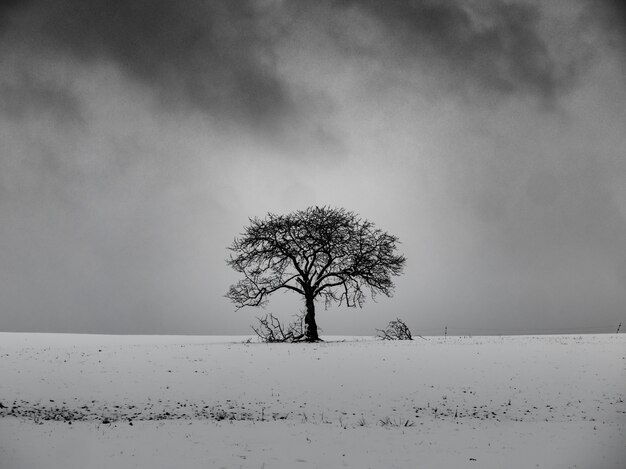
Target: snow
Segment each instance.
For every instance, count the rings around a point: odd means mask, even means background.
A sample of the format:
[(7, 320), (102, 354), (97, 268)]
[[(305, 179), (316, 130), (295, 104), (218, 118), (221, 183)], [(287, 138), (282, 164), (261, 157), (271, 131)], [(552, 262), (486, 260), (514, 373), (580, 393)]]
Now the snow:
[(328, 337), (326, 342), (315, 344), (275, 344), (245, 343), (245, 337), (160, 336), (120, 336), (0, 333), (0, 468), (208, 468), (446, 467), (515, 468), (626, 468), (626, 335), (454, 337), (392, 342), (360, 337)]

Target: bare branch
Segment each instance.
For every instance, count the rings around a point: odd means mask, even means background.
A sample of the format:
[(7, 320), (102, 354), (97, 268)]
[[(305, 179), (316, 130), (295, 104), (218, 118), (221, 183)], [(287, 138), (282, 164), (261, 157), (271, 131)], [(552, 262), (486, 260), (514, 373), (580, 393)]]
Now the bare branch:
[(256, 318), (260, 322), (258, 327), (251, 326), (254, 331), (262, 342), (268, 343), (291, 342), (291, 343), (304, 341), (306, 339), (304, 323), (304, 314), (300, 314), (295, 320), (286, 327), (271, 313), (263, 318)]

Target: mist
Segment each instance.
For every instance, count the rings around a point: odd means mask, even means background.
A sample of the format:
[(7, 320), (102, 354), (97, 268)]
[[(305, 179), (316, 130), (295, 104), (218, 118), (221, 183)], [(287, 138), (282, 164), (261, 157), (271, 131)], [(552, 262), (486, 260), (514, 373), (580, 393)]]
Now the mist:
[(236, 310), (223, 295), (238, 276), (226, 266), (227, 247), (252, 217), (322, 205), (346, 207), (400, 238), (408, 263), (392, 297), (367, 302), (362, 309), (319, 308), (318, 321), (323, 334), (371, 334), (399, 316), (417, 333), (505, 333), (613, 332), (626, 317), (626, 21), (621, 2), (518, 2), (288, 1), (90, 2), (5, 1), (0, 16), (0, 331), (144, 334), (246, 334), (257, 316), (273, 311), (286, 320), (304, 306), (297, 295), (275, 294), (266, 310)]

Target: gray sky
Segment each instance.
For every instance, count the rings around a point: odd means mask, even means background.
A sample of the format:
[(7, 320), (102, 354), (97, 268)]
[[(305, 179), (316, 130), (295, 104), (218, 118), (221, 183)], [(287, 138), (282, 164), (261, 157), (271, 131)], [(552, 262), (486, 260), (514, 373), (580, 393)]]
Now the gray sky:
[[(0, 4), (0, 330), (53, 332), (245, 334), (262, 310), (235, 310), (223, 295), (238, 276), (225, 265), (227, 247), (251, 217), (327, 204), (353, 210), (400, 238), (408, 263), (392, 297), (367, 302), (362, 310), (319, 308), (318, 321), (323, 334), (371, 334), (399, 315), (415, 333), (468, 332), (611, 332), (626, 319), (626, 11), (618, 1), (315, 1), (190, 1), (35, 0)], [(303, 308), (297, 295), (278, 293), (266, 310), (286, 319)]]

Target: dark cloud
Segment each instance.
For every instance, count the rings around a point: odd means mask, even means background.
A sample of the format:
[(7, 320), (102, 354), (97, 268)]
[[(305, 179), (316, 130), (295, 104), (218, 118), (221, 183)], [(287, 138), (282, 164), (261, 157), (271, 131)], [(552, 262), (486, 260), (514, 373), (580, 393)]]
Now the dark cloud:
[[(348, 57), (383, 62), (385, 70), (412, 70), (415, 66), (430, 73), (445, 90), (465, 94), (480, 91), (537, 96), (545, 102), (552, 102), (576, 80), (578, 63), (567, 57), (555, 57), (537, 30), (542, 13), (538, 5), (495, 2), (477, 3), (457, 1), (405, 0), (330, 0), (313, 4), (299, 1), (275, 2), (212, 0), (170, 1), (78, 0), (6, 2), (0, 6), (1, 41), (53, 57), (69, 56), (83, 64), (114, 63), (126, 76), (150, 88), (167, 109), (198, 110), (221, 120), (243, 122), (255, 129), (283, 137), (302, 121), (302, 115), (311, 113), (305, 98), (296, 93), (293, 84), (279, 72), (280, 52), (301, 29), (322, 27), (339, 50)], [(613, 29), (618, 29), (620, 14), (610, 14), (607, 8), (601, 8)], [(368, 20), (383, 31), (372, 41), (375, 35)], [(311, 129), (303, 131), (312, 142), (316, 139)], [(623, 8), (615, 6), (611, 10), (623, 14)]]
[(607, 44), (611, 47), (616, 49), (621, 55), (622, 59), (626, 59), (626, 3), (621, 0), (606, 0), (602, 2), (596, 2), (589, 0), (586, 3), (585, 19), (591, 19), (591, 26), (599, 28), (606, 40)]
[(368, 55), (387, 62), (389, 66), (404, 68), (416, 62), (435, 71), (440, 81), (461, 92), (474, 88), (506, 94), (514, 93), (535, 95), (545, 100), (551, 100), (558, 96), (563, 88), (567, 88), (573, 78), (574, 64), (562, 64), (550, 54), (548, 47), (537, 30), (540, 13), (538, 6), (497, 2), (479, 3), (422, 0), (414, 1), (393, 0), (382, 2), (371, 0), (339, 0), (331, 3), (333, 16), (355, 9), (373, 19), (384, 28), (384, 44), (364, 44), (360, 37), (355, 37), (337, 27), (333, 32), (346, 51), (361, 56)]
[(79, 123), (81, 119), (81, 106), (78, 98), (64, 87), (30, 73), (26, 70), (21, 70), (12, 80), (6, 79), (0, 82), (0, 112), (19, 122), (34, 116), (44, 116), (49, 118), (51, 122), (62, 125), (72, 123)]
[(2, 0), (0, 3), (0, 32), (2, 32), (2, 28), (6, 27), (6, 26), (9, 21), (12, 12), (20, 7), (24, 5), (29, 2), (22, 0)]
[(626, 4), (621, 0), (607, 0), (607, 8), (603, 15), (608, 27), (608, 33), (615, 42), (615, 44), (622, 48), (622, 50), (626, 49)]
[(271, 11), (257, 7), (252, 2), (206, 1), (195, 0), (177, 2), (166, 0), (148, 1), (96, 0), (85, 2), (78, 0), (63, 0), (58, 2), (35, 1), (14, 7), (10, 26), (5, 35), (7, 39), (50, 54), (69, 55), (84, 63), (113, 62), (128, 76), (154, 89), (162, 102), (169, 107), (196, 108), (214, 115), (257, 123), (261, 123), (289, 113), (292, 105), (289, 95), (274, 70), (271, 28), (266, 28)]

